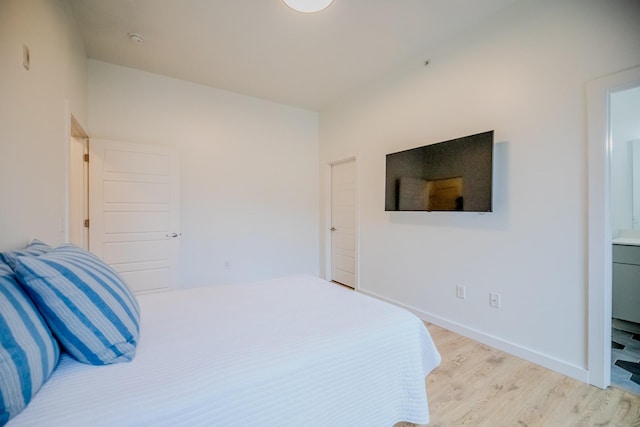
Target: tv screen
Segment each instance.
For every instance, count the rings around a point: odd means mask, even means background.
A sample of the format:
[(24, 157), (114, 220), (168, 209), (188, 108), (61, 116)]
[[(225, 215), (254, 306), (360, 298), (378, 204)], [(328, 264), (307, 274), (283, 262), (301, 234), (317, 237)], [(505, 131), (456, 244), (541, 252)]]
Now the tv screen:
[(494, 130), (386, 155), (386, 178), (385, 211), (447, 211), (492, 212), (493, 131)]

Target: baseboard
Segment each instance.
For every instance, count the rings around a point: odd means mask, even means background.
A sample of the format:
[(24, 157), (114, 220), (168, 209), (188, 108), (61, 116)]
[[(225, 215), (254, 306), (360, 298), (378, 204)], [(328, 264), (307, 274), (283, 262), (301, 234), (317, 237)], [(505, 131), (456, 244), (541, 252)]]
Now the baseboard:
[(513, 355), (538, 365), (575, 379), (588, 384), (588, 370), (575, 366), (521, 346), (504, 340), (469, 327), (426, 312), (360, 288), (359, 292), (404, 308), (413, 313), (422, 320), (436, 325), (466, 337)]

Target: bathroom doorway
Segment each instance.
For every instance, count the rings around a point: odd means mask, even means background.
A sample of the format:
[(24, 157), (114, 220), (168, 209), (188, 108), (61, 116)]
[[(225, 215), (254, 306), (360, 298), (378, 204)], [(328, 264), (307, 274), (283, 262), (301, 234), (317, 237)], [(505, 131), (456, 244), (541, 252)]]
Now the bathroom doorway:
[(610, 165), (611, 169), (610, 202), (612, 241), (612, 300), (611, 385), (640, 395), (640, 85), (611, 93), (609, 106), (611, 153)]
[(613, 237), (611, 217), (611, 169), (610, 165), (611, 157), (610, 101), (613, 93), (640, 86), (640, 66), (593, 80), (587, 83), (588, 141), (588, 264), (588, 369), (589, 383), (601, 388), (607, 388), (611, 382), (612, 272), (612, 243)]

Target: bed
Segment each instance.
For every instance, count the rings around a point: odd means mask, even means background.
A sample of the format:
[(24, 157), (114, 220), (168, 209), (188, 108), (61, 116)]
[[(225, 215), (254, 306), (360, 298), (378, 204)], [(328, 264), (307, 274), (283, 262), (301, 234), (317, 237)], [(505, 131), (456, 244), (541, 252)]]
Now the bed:
[(63, 352), (56, 368), (25, 409), (8, 422), (9, 427), (42, 425), (53, 426), (252, 426), (391, 426), (400, 421), (422, 424), (430, 422), (424, 377), (440, 363), (440, 357), (425, 326), (417, 317), (403, 309), (311, 276), (294, 276), (248, 284), (221, 285), (137, 295), (140, 311), (140, 336), (135, 356), (130, 362), (96, 366), (83, 364)]

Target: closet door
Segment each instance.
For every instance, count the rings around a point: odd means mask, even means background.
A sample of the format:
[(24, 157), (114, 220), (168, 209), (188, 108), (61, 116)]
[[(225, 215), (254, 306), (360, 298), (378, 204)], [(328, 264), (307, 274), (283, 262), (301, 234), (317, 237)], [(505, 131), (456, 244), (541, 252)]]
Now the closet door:
[(355, 161), (351, 160), (332, 165), (331, 170), (331, 280), (338, 282), (353, 288), (356, 286), (356, 231), (355, 208)]

